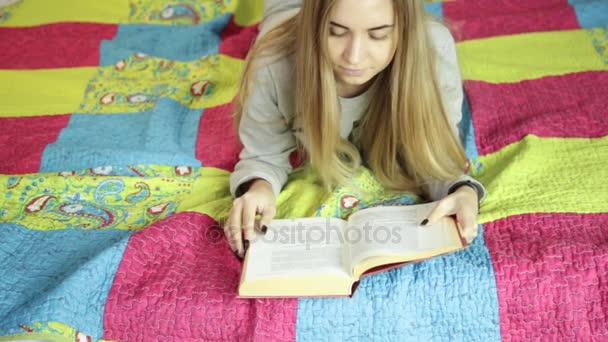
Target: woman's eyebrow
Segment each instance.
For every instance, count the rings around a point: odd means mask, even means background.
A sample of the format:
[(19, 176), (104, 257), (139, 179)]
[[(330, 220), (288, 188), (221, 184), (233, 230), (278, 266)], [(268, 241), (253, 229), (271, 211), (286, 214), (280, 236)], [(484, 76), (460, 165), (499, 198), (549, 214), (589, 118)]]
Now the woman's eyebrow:
[[(374, 31), (392, 27), (395, 25), (383, 25), (382, 26), (374, 27), (367, 30), (369, 31)], [(351, 30), (348, 27), (337, 23), (333, 21), (330, 21), (330, 24), (347, 30)]]

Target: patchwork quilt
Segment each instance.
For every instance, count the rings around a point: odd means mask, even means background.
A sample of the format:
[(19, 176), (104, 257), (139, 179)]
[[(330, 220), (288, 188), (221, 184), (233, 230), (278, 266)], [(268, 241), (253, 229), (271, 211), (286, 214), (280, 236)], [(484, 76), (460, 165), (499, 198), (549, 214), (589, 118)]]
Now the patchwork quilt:
[[(261, 0), (1, 0), (0, 5), (0, 340), (95, 341), (501, 341), (608, 341), (608, 0), (460, 0), (426, 3), (427, 10), (444, 19), (456, 38), (466, 97), (461, 131), (471, 167), (469, 172), (485, 184), (489, 193), (479, 215), (480, 236), (465, 250), (365, 278), (352, 298), (244, 299), (235, 298), (241, 265), (227, 246), (221, 229), (232, 203), (227, 182), (241, 149), (231, 124), (232, 101), (246, 55), (263, 14)], [(367, 170), (355, 181), (373, 191), (361, 197), (342, 187), (326, 194), (307, 167), (298, 167), (278, 199), (278, 217), (345, 216), (370, 204), (405, 205), (419, 200), (403, 194), (386, 192)]]

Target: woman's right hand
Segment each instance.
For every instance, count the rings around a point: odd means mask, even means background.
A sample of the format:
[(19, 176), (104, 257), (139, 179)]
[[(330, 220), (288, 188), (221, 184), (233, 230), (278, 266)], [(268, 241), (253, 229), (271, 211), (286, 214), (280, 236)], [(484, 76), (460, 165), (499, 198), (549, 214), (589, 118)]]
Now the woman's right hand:
[[(227, 240), (231, 248), (239, 258), (243, 258), (250, 242), (255, 236), (254, 228), (265, 234), (268, 226), (276, 214), (276, 197), (270, 183), (262, 179), (255, 179), (251, 184), (249, 188), (244, 194), (239, 197), (234, 199), (232, 207), (227, 221), (223, 228)], [(261, 214), (260, 222), (256, 222), (256, 215)]]

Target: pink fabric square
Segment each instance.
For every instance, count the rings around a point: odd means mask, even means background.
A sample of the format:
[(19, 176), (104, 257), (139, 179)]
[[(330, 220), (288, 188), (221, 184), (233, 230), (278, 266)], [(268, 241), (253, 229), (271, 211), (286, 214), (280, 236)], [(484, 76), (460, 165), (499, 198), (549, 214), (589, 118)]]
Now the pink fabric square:
[(234, 21), (234, 17), (232, 17), (228, 24), (224, 29), (221, 35), (222, 41), (219, 47), (219, 52), (222, 54), (241, 59), (245, 59), (246, 56), (258, 32), (258, 25), (254, 25), (245, 27), (238, 26)]
[(443, 15), (457, 41), (484, 38), (494, 36), (533, 32), (576, 29), (580, 28), (574, 8), (568, 4), (568, 0), (457, 0), (443, 2)]
[(538, 213), (505, 218), (485, 225), (484, 236), (489, 249), (495, 272), (500, 314), (501, 334), (503, 341), (608, 341), (608, 240), (608, 214)]
[(223, 231), (217, 222), (205, 215), (194, 213), (180, 213), (156, 223), (132, 235), (118, 270), (106, 304), (104, 322), (104, 339), (127, 341), (151, 341), (162, 340), (185, 341), (294, 341), (297, 306), (297, 299), (238, 299), (236, 294), (240, 273), (241, 264), (229, 248), (223, 236)]
[(11, 174), (34, 173), (39, 171), (42, 155), (44, 150), (47, 145), (55, 142), (62, 129), (66, 127), (71, 116), (70, 114), (62, 115), (6, 118), (0, 118), (0, 165), (0, 173), (7, 174)]
[(231, 103), (206, 109), (201, 116), (198, 134), (196, 142), (196, 158), (201, 161), (203, 166), (220, 168), (231, 172), (238, 160), (238, 157), (242, 147), (236, 136), (233, 128), (232, 115), (233, 105)]
[(109, 24), (85, 23), (57, 23), (40, 26), (12, 28), (0, 26), (0, 69), (29, 69), (62, 68), (92, 66), (98, 66), (100, 59), (100, 42), (105, 39), (111, 39), (115, 36), (119, 25)]
[(480, 155), (496, 152), (505, 146), (518, 141), (528, 134), (533, 134), (543, 137), (562, 137), (595, 138), (608, 135), (608, 122), (606, 118), (606, 105), (608, 101), (608, 72), (595, 71), (571, 74), (504, 84), (493, 84), (480, 81), (465, 81), (465, 89), (470, 105), (476, 136), (476, 142)]

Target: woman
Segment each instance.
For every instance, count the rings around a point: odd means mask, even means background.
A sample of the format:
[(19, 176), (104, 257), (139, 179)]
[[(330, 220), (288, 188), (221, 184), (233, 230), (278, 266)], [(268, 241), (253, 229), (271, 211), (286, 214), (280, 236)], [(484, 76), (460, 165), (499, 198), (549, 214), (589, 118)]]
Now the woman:
[[(418, 0), (274, 0), (267, 0), (258, 38), (248, 56), (235, 106), (235, 125), (244, 148), (230, 180), (230, 190), (235, 199), (224, 230), (230, 245), (238, 257), (243, 257), (256, 228), (264, 233), (275, 214), (276, 199), (292, 170), (288, 155), (298, 147), (305, 150), (308, 160), (328, 189), (348, 183), (363, 162), (386, 188), (423, 194), (440, 203), (421, 224), (433, 223), (443, 216), (456, 215), (463, 235), (469, 242), (477, 235), (477, 217), (479, 205), (486, 195), (482, 184), (463, 173), (467, 159), (457, 134), (463, 96), (454, 40), (447, 29), (425, 13), (422, 2)], [(261, 222), (255, 223), (256, 213), (261, 215)]]

